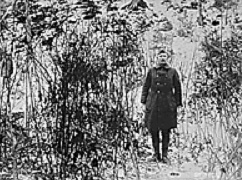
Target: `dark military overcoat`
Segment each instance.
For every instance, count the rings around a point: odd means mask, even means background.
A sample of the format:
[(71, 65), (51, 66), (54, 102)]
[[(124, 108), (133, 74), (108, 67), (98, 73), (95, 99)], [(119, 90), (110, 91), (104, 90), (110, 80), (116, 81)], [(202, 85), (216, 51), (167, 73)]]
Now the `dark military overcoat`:
[[(146, 105), (145, 114), (145, 124), (149, 131), (156, 130), (161, 130), (175, 128), (177, 127), (177, 107), (182, 105), (182, 96), (181, 83), (177, 71), (173, 68), (168, 66), (164, 67), (158, 67), (160, 68), (155, 67), (151, 68), (148, 72), (142, 89), (141, 102)], [(169, 84), (164, 91), (163, 84)], [(168, 82), (167, 79), (164, 83), (164, 78), (161, 77), (164, 76), (168, 78)]]

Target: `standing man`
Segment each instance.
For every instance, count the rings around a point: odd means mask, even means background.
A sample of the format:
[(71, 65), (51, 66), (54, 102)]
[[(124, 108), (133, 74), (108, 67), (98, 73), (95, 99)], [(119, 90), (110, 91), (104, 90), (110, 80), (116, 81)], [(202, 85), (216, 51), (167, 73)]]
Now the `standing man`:
[[(169, 66), (167, 62), (168, 56), (167, 51), (161, 50), (158, 54), (156, 61), (156, 66), (150, 69), (149, 70), (143, 86), (141, 98), (141, 102), (143, 105), (143, 109), (145, 113), (145, 124), (149, 131), (151, 135), (154, 152), (153, 160), (165, 163), (169, 163), (168, 154), (168, 149), (170, 137), (170, 133), (172, 128), (177, 128), (177, 107), (182, 107), (182, 98), (181, 83), (177, 71)], [(160, 153), (160, 142), (159, 144), (160, 130), (162, 133), (162, 159)]]

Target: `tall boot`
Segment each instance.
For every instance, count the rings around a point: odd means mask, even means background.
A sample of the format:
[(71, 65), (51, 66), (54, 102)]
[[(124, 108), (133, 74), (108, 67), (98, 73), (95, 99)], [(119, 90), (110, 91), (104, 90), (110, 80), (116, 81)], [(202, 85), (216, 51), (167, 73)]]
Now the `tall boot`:
[(159, 131), (155, 131), (157, 132), (153, 132), (152, 135), (152, 144), (154, 152), (154, 154), (153, 159), (156, 160), (161, 161), (160, 151), (159, 136)]
[(165, 163), (170, 163), (170, 162), (168, 158), (168, 150), (170, 135), (170, 131), (168, 130), (163, 130), (162, 133), (162, 161)]
[(156, 160), (161, 161), (160, 148), (159, 143), (158, 141), (154, 147), (154, 158), (156, 158)]

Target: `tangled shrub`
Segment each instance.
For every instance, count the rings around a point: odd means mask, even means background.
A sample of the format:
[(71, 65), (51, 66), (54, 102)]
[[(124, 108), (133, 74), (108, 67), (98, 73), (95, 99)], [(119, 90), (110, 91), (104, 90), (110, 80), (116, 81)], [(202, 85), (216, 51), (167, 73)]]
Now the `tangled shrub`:
[(196, 64), (196, 69), (195, 73), (196, 75), (196, 79), (194, 83), (194, 89), (195, 91), (194, 96), (198, 98), (209, 98), (214, 99), (218, 106), (227, 103), (235, 104), (239, 102), (239, 97), (240, 95), (242, 75), (241, 74), (242, 70), (241, 68), (242, 66), (240, 58), (241, 54), (239, 53), (241, 44), (241, 37), (234, 34), (232, 38), (221, 42), (221, 38), (218, 36), (214, 39), (215, 35), (213, 31), (205, 40), (202, 45), (202, 49), (206, 55), (202, 59), (200, 63)]

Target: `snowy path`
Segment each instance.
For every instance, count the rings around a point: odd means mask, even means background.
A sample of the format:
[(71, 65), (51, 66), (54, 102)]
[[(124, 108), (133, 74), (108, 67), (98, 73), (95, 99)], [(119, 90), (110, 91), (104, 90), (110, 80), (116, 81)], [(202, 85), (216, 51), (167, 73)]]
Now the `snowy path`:
[[(216, 180), (221, 175), (220, 171), (215, 168), (215, 172), (208, 171), (210, 168), (208, 164), (208, 160), (210, 157), (206, 150), (200, 152), (198, 158), (193, 158), (187, 147), (179, 147), (179, 151), (174, 144), (170, 147), (169, 158), (171, 161), (171, 165), (166, 165), (162, 163), (153, 162), (149, 162), (150, 155), (147, 154), (152, 154), (152, 149), (150, 148), (144, 150), (144, 153), (140, 159), (139, 157), (139, 169), (141, 177), (141, 180), (198, 180)], [(152, 147), (151, 143), (151, 139), (152, 138), (148, 137), (148, 141), (147, 143), (148, 147)], [(133, 171), (132, 174), (136, 174)], [(131, 179), (136, 179), (135, 177)]]
[(144, 165), (140, 166), (141, 174), (141, 179), (144, 180), (174, 180), (172, 179), (181, 180), (215, 180), (216, 178), (216, 174), (214, 173), (206, 173), (201, 170), (198, 166), (192, 163), (187, 163), (182, 165), (180, 168), (175, 165), (168, 166), (161, 163), (146, 163), (146, 165)]

